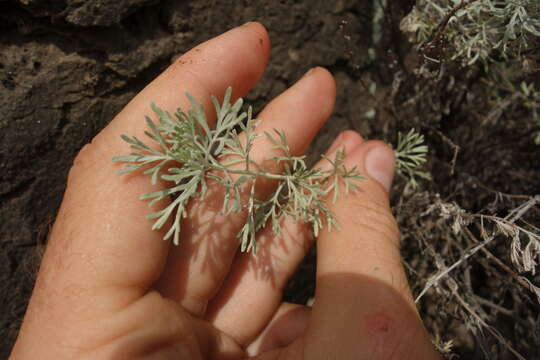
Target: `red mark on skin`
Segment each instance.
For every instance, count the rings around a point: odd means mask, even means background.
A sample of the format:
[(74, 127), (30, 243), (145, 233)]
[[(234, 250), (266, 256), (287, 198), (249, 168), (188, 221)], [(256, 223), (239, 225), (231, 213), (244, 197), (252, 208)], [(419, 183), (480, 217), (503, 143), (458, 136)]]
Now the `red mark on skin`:
[(393, 319), (389, 317), (386, 313), (378, 312), (365, 316), (365, 330), (364, 330), (372, 345), (371, 349), (374, 355), (380, 356), (382, 358), (391, 358), (390, 354), (396, 349), (396, 338), (394, 329)]
[(391, 318), (386, 315), (382, 313), (366, 316), (366, 324), (368, 332), (378, 335), (382, 335), (383, 336), (390, 331), (391, 324), (392, 322)]

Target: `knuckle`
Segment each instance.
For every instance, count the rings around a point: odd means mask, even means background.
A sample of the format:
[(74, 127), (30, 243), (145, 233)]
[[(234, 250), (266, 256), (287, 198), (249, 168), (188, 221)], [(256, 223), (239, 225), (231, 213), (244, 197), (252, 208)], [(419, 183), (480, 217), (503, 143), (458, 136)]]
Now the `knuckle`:
[(79, 178), (83, 177), (85, 172), (91, 167), (94, 162), (93, 156), (95, 151), (95, 146), (92, 142), (84, 145), (74, 158), (73, 163), (68, 173), (68, 186), (74, 182), (78, 182)]
[(179, 305), (172, 300), (165, 298), (157, 291), (151, 291), (125, 309), (124, 315), (119, 317), (119, 321), (124, 323), (120, 330), (121, 335), (109, 334), (109, 338), (115, 339), (105, 344), (104, 348), (108, 348), (106, 358), (118, 360), (138, 358), (157, 358), (166, 353), (174, 354), (183, 358), (197, 358), (198, 351), (198, 342), (192, 327), (192, 320), (187, 313), (183, 312)]
[(158, 324), (166, 324), (171, 331), (172, 334), (177, 334), (182, 337), (192, 333), (185, 324), (190, 324), (189, 314), (185, 313), (175, 301), (164, 297), (158, 291), (151, 291), (146, 295), (149, 306), (153, 311), (151, 313), (157, 316)]
[(93, 138), (91, 142), (84, 145), (75, 156), (71, 167), (68, 174), (68, 185), (74, 183), (78, 183), (88, 175), (104, 167), (104, 165), (108, 163), (113, 164), (112, 159), (112, 155), (109, 155), (111, 147), (109, 140), (104, 136), (99, 134)]
[(384, 205), (364, 197), (352, 197), (347, 212), (351, 222), (364, 230), (370, 230), (379, 234), (392, 243), (399, 243), (400, 235), (399, 229), (396, 221), (388, 205)]

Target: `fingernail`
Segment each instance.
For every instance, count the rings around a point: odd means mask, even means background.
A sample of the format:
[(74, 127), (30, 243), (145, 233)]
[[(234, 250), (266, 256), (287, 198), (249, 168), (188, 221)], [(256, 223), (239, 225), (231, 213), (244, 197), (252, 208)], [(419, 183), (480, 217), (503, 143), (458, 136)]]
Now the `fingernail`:
[[(362, 144), (362, 138), (356, 134), (349, 131), (341, 132), (326, 152), (325, 156), (330, 159), (334, 160), (338, 151), (343, 151), (346, 156), (354, 151), (358, 147)], [(326, 161), (322, 163), (321, 168), (327, 170), (331, 168), (330, 162)]]
[(241, 27), (248, 26), (252, 23), (253, 23), (253, 21), (249, 21), (247, 22), (242, 25), (241, 26)]
[(303, 78), (307, 77), (311, 75), (315, 72), (316, 67), (309, 69), (303, 76)]
[(298, 84), (302, 83), (302, 80), (308, 77), (314, 72), (315, 68), (312, 68), (309, 70), (296, 81), (295, 85)]
[(368, 175), (378, 182), (389, 192), (392, 184), (394, 173), (394, 166), (395, 168), (393, 150), (389, 147), (381, 144), (370, 149), (367, 154), (365, 160), (365, 167)]
[(327, 155), (330, 159), (334, 155), (340, 145), (342, 145), (343, 133), (342, 133), (340, 134), (339, 134), (328, 149), (326, 153), (326, 157)]

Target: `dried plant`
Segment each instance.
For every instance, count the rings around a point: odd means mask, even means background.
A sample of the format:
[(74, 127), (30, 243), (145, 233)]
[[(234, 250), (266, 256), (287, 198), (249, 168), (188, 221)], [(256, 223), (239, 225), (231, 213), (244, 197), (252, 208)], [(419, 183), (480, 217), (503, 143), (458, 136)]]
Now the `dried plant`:
[[(494, 351), (484, 333), (488, 333), (503, 347), (518, 359), (527, 359), (498, 327), (500, 316), (511, 317), (515, 322), (514, 331), (529, 331), (530, 324), (513, 313), (512, 309), (507, 309), (508, 303), (501, 294), (512, 294), (514, 306), (534, 300), (538, 306), (540, 302), (540, 288), (533, 284), (540, 257), (540, 230), (525, 220), (525, 216), (540, 205), (540, 195), (529, 197), (511, 210), (504, 217), (483, 213), (473, 213), (465, 210), (453, 202), (445, 202), (439, 197), (424, 192), (415, 194), (410, 200), (415, 202), (414, 209), (418, 210), (420, 198), (425, 210), (414, 218), (415, 226), (414, 236), (420, 238), (422, 251), (431, 254), (427, 257), (421, 257), (421, 264), (409, 265), (413, 279), (417, 303), (425, 302), (429, 304), (439, 303), (442, 308), (437, 314), (441, 316), (459, 317), (474, 335), (486, 358), (493, 358)], [(499, 288), (492, 295), (471, 284), (473, 266), (481, 266), (494, 279), (485, 281), (485, 286), (490, 283), (498, 284)], [(435, 268), (435, 273), (426, 266), (430, 261)], [(534, 304), (527, 309), (534, 314)], [(505, 276), (511, 280), (500, 283)], [(438, 343), (443, 343), (438, 332)], [(514, 267), (507, 265), (510, 261)], [(443, 334), (448, 330), (441, 329)]]
[[(530, 225), (520, 226), (515, 224), (530, 208), (540, 203), (540, 195), (532, 197), (526, 202), (514, 209), (504, 218), (491, 215), (479, 214), (471, 214), (466, 212), (455, 204), (446, 203), (438, 201), (431, 208), (426, 211), (431, 212), (435, 207), (439, 210), (443, 219), (452, 219), (452, 229), (454, 234), (459, 234), (468, 230), (464, 227), (478, 221), (482, 241), (475, 246), (466, 250), (461, 258), (453, 264), (432, 277), (428, 280), (425, 287), (416, 298), (416, 302), (433, 286), (449, 273), (494, 240), (499, 235), (503, 235), (503, 238), (511, 239), (510, 252), (512, 261), (517, 268), (519, 272), (529, 272), (534, 275), (540, 259), (540, 229)], [(485, 225), (486, 222), (491, 222), (494, 226), (490, 232)], [(525, 247), (521, 244), (525, 242)], [(538, 300), (540, 304), (540, 296)]]

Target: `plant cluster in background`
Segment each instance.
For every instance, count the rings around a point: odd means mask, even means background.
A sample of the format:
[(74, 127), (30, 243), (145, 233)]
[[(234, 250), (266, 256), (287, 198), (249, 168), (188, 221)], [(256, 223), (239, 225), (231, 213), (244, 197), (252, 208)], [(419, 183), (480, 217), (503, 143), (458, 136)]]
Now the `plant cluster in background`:
[(519, 120), (526, 129), (530, 130), (530, 136), (540, 146), (540, 120), (538, 116), (539, 102), (539, 85), (534, 75), (540, 68), (540, 2), (536, 0), (418, 0), (415, 7), (401, 22), (400, 27), (409, 37), (424, 60), (424, 66), (417, 71), (427, 73), (426, 69), (435, 67), (439, 71), (443, 71), (448, 67), (460, 67), (469, 69), (478, 62), (485, 78), (483, 87), (487, 90), (486, 95), (490, 100), (489, 113), (480, 115), (483, 120), (495, 121), (510, 114), (519, 114)]
[(536, 0), (423, 0), (418, 0), (415, 7), (403, 20), (401, 24), (402, 30), (411, 34), (412, 41), (417, 44), (418, 49), (425, 50), (441, 46), (448, 47), (449, 60), (461, 59), (464, 65), (471, 65), (478, 61), (487, 62), (519, 57), (525, 54), (538, 44), (537, 39), (540, 35), (540, 3)]
[[(516, 161), (532, 168), (538, 168), (539, 151), (540, 137), (540, 85), (538, 74), (540, 70), (540, 2), (533, 0), (417, 0), (414, 7), (400, 22), (400, 29), (409, 39), (411, 46), (408, 66), (391, 66), (393, 73), (389, 103), (382, 103), (375, 109), (378, 114), (386, 114), (400, 124), (418, 129), (431, 149), (424, 160), (430, 167), (431, 181), (427, 178), (411, 191), (404, 191), (397, 195), (396, 212), (403, 234), (403, 250), (413, 289), (427, 325), (434, 335), (439, 349), (451, 357), (453, 345), (458, 353), (490, 359), (507, 358), (524, 359), (539, 352), (540, 342), (538, 319), (540, 315), (540, 278), (538, 270), (540, 259), (540, 200), (538, 180), (528, 177), (526, 170), (515, 172)], [(398, 139), (410, 145), (396, 149), (414, 148), (416, 134), (398, 134)], [(458, 324), (468, 331), (474, 342), (466, 352), (466, 338), (456, 330)]]

